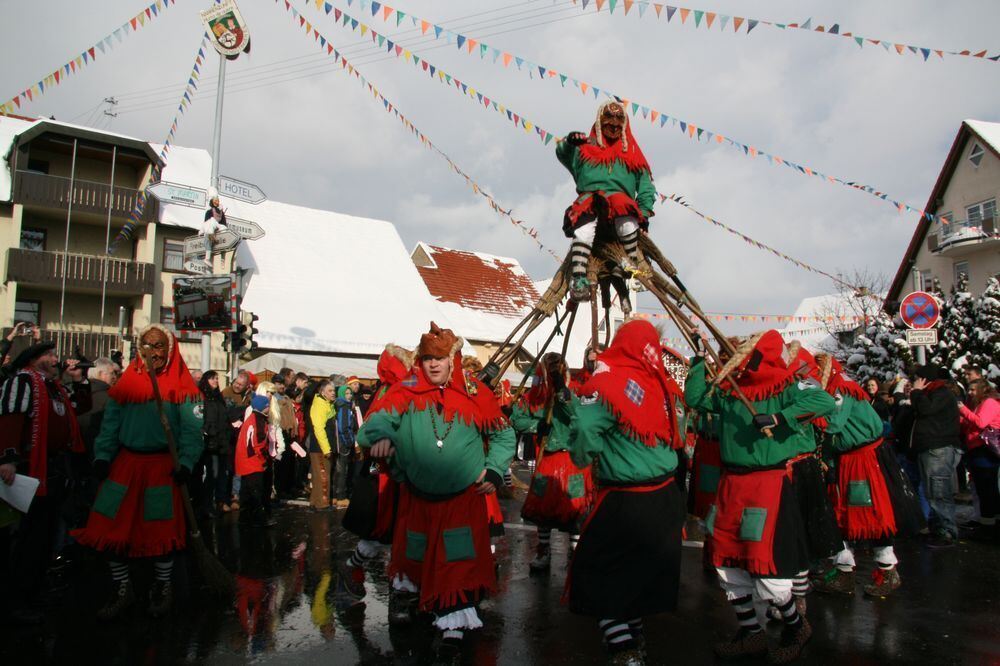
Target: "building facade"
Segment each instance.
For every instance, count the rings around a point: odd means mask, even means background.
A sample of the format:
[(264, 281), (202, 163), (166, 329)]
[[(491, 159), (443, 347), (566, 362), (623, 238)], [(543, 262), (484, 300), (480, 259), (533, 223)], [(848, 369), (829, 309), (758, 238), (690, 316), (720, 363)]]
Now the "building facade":
[(998, 223), (997, 202), (1000, 197), (1000, 124), (966, 119), (960, 128), (924, 210), (937, 216), (933, 221), (921, 218), (889, 290), (887, 303), (897, 302), (908, 293), (917, 289), (930, 290), (935, 279), (939, 281), (942, 291), (947, 295), (962, 272), (969, 277), (968, 288), (975, 295), (981, 294), (989, 278), (1000, 275), (1000, 227)]

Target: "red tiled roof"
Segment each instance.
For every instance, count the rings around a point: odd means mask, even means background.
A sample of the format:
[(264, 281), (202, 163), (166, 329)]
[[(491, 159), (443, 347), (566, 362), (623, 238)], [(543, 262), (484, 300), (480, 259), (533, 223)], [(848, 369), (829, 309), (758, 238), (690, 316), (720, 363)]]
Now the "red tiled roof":
[(440, 301), (455, 303), (463, 307), (503, 315), (515, 316), (524, 314), (525, 309), (533, 307), (540, 297), (529, 276), (525, 274), (516, 260), (428, 245), (421, 245), (426, 250), (430, 250), (430, 257), (437, 266), (416, 266), (431, 294)]

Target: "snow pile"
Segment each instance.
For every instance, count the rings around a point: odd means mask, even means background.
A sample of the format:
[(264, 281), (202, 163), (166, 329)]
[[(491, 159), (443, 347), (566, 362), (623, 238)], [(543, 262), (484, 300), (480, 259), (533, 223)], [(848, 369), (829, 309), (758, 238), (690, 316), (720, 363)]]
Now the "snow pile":
[(968, 290), (968, 275), (961, 273), (942, 311), (941, 319), (938, 326), (939, 342), (930, 360), (940, 367), (949, 369), (953, 375), (958, 375), (953, 368), (958, 360), (965, 356), (970, 348), (972, 327), (976, 306), (975, 299)]
[(848, 373), (858, 381), (873, 377), (883, 383), (907, 374), (913, 363), (913, 357), (902, 330), (896, 328), (891, 318), (884, 313), (880, 313), (871, 325), (866, 328), (864, 333), (858, 336), (853, 346), (839, 351), (837, 355), (844, 364)]

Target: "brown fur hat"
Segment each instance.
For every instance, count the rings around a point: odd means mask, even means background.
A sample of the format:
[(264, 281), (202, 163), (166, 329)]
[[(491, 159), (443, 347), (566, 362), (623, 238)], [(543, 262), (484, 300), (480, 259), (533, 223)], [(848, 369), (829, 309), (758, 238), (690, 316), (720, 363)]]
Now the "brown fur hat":
[(415, 351), (417, 359), (425, 357), (449, 358), (462, 347), (462, 340), (449, 329), (442, 329), (436, 323), (431, 322), (429, 331), (421, 336), (420, 343)]

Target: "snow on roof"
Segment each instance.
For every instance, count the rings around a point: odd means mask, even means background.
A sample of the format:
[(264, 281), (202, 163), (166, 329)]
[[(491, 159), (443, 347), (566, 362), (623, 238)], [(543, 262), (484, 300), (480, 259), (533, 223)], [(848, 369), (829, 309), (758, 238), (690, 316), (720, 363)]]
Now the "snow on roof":
[[(834, 350), (839, 344), (832, 333), (851, 331), (858, 326), (853, 317), (855, 312), (852, 306), (850, 295), (837, 293), (804, 298), (795, 310), (793, 318), (808, 318), (803, 321), (792, 321), (780, 332), (786, 341), (797, 340), (808, 350), (813, 352)], [(836, 317), (845, 316), (846, 320), (841, 321), (833, 320), (828, 322), (817, 319), (817, 317)]]
[(969, 119), (963, 121), (977, 134), (992, 147), (994, 151), (1000, 153), (1000, 123)]
[(33, 121), (7, 116), (0, 115), (0, 156), (4, 162), (0, 168), (0, 201), (11, 201), (13, 180), (8, 158), (18, 135), (39, 122), (38, 120)]
[(396, 343), (409, 348), (415, 347), (431, 320), (460, 332), (429, 294), (395, 228), (390, 222), (307, 208), (268, 200), (257, 206), (234, 201), (228, 210), (232, 215), (257, 222), (267, 231), (263, 238), (243, 243), (238, 249), (238, 264), (251, 270), (242, 307), (259, 315), (257, 340), (261, 348), (277, 350), (379, 355), (387, 343)]
[(454, 304), (464, 308), (518, 320), (528, 313), (540, 297), (530, 278), (515, 259), (418, 243), (411, 256), (422, 251), (430, 260), (429, 265), (417, 265), (417, 269), (431, 294), (444, 304)]

